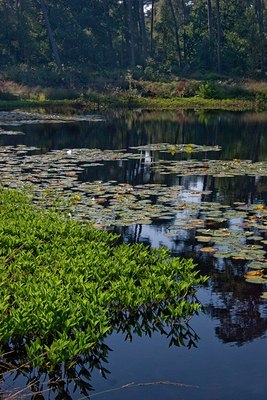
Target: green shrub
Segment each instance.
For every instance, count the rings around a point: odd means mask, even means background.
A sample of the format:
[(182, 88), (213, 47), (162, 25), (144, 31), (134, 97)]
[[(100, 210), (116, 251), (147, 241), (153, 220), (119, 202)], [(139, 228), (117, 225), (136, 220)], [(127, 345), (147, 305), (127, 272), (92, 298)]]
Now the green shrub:
[(59, 88), (53, 88), (49, 87), (41, 90), (41, 93), (44, 95), (45, 99), (54, 100), (61, 100), (70, 99), (68, 100), (76, 99), (80, 97), (80, 93), (77, 91), (73, 89)]
[(247, 89), (232, 81), (226, 80), (228, 81), (217, 81), (219, 82), (210, 81), (199, 85), (198, 93), (200, 97), (210, 99), (245, 99), (250, 100), (254, 98), (253, 93), (247, 90)]
[(253, 99), (253, 94), (244, 88), (238, 85), (234, 84), (229, 84), (225, 83), (227, 84), (221, 84), (220, 87), (220, 94), (221, 98), (228, 99), (233, 99), (231, 98), (240, 99)]
[(264, 110), (265, 109), (267, 109), (267, 93), (257, 93), (255, 97), (255, 100), (256, 108)]
[(171, 82), (155, 82), (139, 80), (140, 81), (133, 81), (133, 85), (137, 90), (138, 93), (143, 97), (150, 97), (169, 98), (173, 98), (190, 97), (195, 95), (197, 90), (198, 84), (194, 81), (189, 81), (181, 79), (178, 79)]
[(207, 82), (199, 85), (198, 93), (200, 97), (207, 99), (217, 99), (221, 97), (221, 92), (219, 87), (212, 82)]
[(30, 67), (24, 64), (20, 64), (13, 67), (9, 67), (5, 74), (7, 78), (21, 84), (28, 85), (32, 87), (36, 87), (38, 85), (45, 87), (49, 85), (53, 86), (57, 86), (62, 84), (62, 78), (60, 74), (52, 68), (46, 66), (40, 67)]
[(188, 80), (185, 86), (184, 93), (184, 97), (193, 97), (197, 95), (198, 93), (199, 84), (198, 82), (193, 80), (191, 81)]

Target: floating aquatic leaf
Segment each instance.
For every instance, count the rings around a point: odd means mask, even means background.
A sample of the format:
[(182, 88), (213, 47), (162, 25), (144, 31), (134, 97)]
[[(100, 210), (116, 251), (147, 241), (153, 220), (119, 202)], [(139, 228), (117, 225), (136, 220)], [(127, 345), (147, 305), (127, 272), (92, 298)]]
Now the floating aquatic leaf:
[(251, 279), (250, 278), (258, 277), (262, 278), (264, 275), (263, 270), (256, 270), (254, 271), (247, 271), (245, 275), (245, 278)]
[(245, 282), (256, 284), (265, 284), (267, 283), (267, 279), (263, 278), (249, 278), (245, 279), (247, 281)]
[(200, 248), (201, 253), (202, 252), (209, 253), (214, 253), (218, 250), (216, 248), (210, 247), (202, 247), (204, 248)]
[(255, 236), (250, 236), (249, 235), (248, 240), (258, 241), (261, 241), (262, 240), (262, 236), (258, 236), (254, 235)]
[(267, 261), (265, 262), (258, 261), (254, 261), (248, 264), (249, 269), (250, 268), (255, 269), (267, 269)]
[(222, 258), (222, 259), (226, 258), (230, 258), (232, 256), (231, 252), (221, 252), (219, 251), (215, 253), (214, 256), (216, 258)]
[(200, 242), (209, 242), (213, 241), (211, 237), (203, 236), (195, 236), (196, 239)]

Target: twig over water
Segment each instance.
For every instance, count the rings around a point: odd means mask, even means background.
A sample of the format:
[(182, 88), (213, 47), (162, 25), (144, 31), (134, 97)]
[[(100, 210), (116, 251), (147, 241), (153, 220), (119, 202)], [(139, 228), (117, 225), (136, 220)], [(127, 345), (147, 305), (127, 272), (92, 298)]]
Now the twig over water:
[[(90, 395), (90, 397), (92, 397), (119, 390), (124, 389), (126, 389), (136, 387), (141, 387), (159, 385), (166, 385), (178, 387), (193, 388), (199, 388), (199, 386), (195, 385), (185, 384), (176, 382), (168, 381), (157, 381), (153, 382), (149, 382), (139, 383), (132, 382), (113, 389), (108, 389), (104, 391), (98, 392)], [(82, 400), (86, 398), (87, 397), (83, 397), (77, 400)]]

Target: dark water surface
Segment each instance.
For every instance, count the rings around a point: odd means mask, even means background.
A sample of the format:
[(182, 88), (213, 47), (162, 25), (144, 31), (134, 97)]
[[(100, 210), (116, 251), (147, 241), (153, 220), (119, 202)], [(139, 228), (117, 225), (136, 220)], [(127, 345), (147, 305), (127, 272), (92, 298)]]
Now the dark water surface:
[[(191, 325), (199, 337), (196, 348), (169, 346), (170, 339), (155, 333), (152, 337), (133, 335), (133, 341), (125, 341), (125, 335), (119, 333), (110, 337), (106, 343), (113, 351), (109, 352), (106, 367), (110, 372), (106, 380), (94, 369), (91, 383), (94, 389), (91, 396), (104, 400), (140, 399), (157, 400), (173, 399), (196, 400), (262, 400), (267, 398), (267, 301), (259, 297), (267, 286), (248, 283), (244, 278), (247, 261), (215, 258), (200, 251), (192, 230), (181, 230), (179, 237), (166, 237), (165, 233), (170, 221), (159, 221), (149, 225), (135, 225), (116, 229), (127, 242), (140, 241), (155, 247), (163, 245), (169, 247), (174, 255), (194, 258), (201, 272), (210, 276), (207, 286), (199, 290), (198, 297), (207, 311), (191, 321)], [(79, 177), (80, 181), (109, 180), (132, 184), (157, 183), (184, 186), (184, 202), (216, 201), (228, 205), (238, 202), (266, 205), (267, 195), (267, 176), (256, 176), (218, 177), (191, 175), (187, 176), (161, 175), (152, 168), (152, 161), (158, 158), (182, 160), (186, 159), (238, 160), (267, 161), (267, 114), (195, 111), (159, 112), (131, 111), (118, 111), (106, 114), (103, 121), (95, 122), (85, 121), (53, 124), (48, 122), (32, 124), (22, 123), (17, 127), (8, 128), (24, 131), (24, 136), (0, 136), (0, 146), (23, 144), (40, 148), (41, 154), (57, 149), (91, 148), (104, 149), (121, 149), (153, 143), (181, 144), (186, 143), (222, 147), (222, 151), (180, 155), (160, 154), (147, 151), (143, 160), (109, 161), (102, 166), (84, 168)], [(75, 399), (85, 398), (78, 390), (74, 393), (72, 382), (67, 389), (62, 387), (44, 398)], [(15, 383), (18, 387), (26, 382), (20, 376)], [(5, 383), (15, 385), (11, 376)], [(263, 235), (266, 240), (267, 227)], [(203, 190), (210, 194), (203, 195)]]

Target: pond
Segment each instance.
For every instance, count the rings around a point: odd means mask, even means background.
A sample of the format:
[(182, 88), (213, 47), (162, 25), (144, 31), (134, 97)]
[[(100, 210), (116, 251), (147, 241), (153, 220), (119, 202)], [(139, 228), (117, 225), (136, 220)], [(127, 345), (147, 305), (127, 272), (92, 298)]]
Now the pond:
[[(266, 399), (267, 387), (266, 373), (267, 359), (267, 277), (267, 113), (209, 112), (204, 110), (167, 112), (134, 110), (111, 111), (103, 115), (84, 115), (73, 110), (51, 110), (0, 112), (0, 179), (3, 186), (30, 189), (36, 202), (45, 201), (51, 207), (59, 195), (63, 201), (57, 206), (66, 212), (67, 217), (93, 222), (97, 228), (110, 230), (120, 234), (125, 242), (142, 242), (152, 247), (167, 246), (173, 255), (193, 258), (201, 273), (210, 276), (207, 285), (198, 291), (197, 296), (205, 308), (204, 312), (189, 322), (196, 335), (193, 346), (175, 346), (170, 337), (144, 329), (140, 336), (137, 328), (130, 341), (122, 331), (112, 335), (106, 342), (107, 361), (102, 364), (110, 373), (104, 378), (96, 367), (88, 382), (94, 390), (89, 396), (105, 400), (136, 399), (241, 400)], [(44, 376), (43, 394), (32, 396), (23, 391), (17, 398), (78, 399), (87, 398), (82, 383), (91, 367), (86, 364), (76, 374), (48, 390)], [(4, 375), (3, 391), (24, 387), (34, 379), (35, 371)], [(74, 387), (79, 375), (81, 389)], [(31, 389), (37, 391), (41, 387), (32, 385)], [(66, 370), (59, 373), (65, 378)]]

